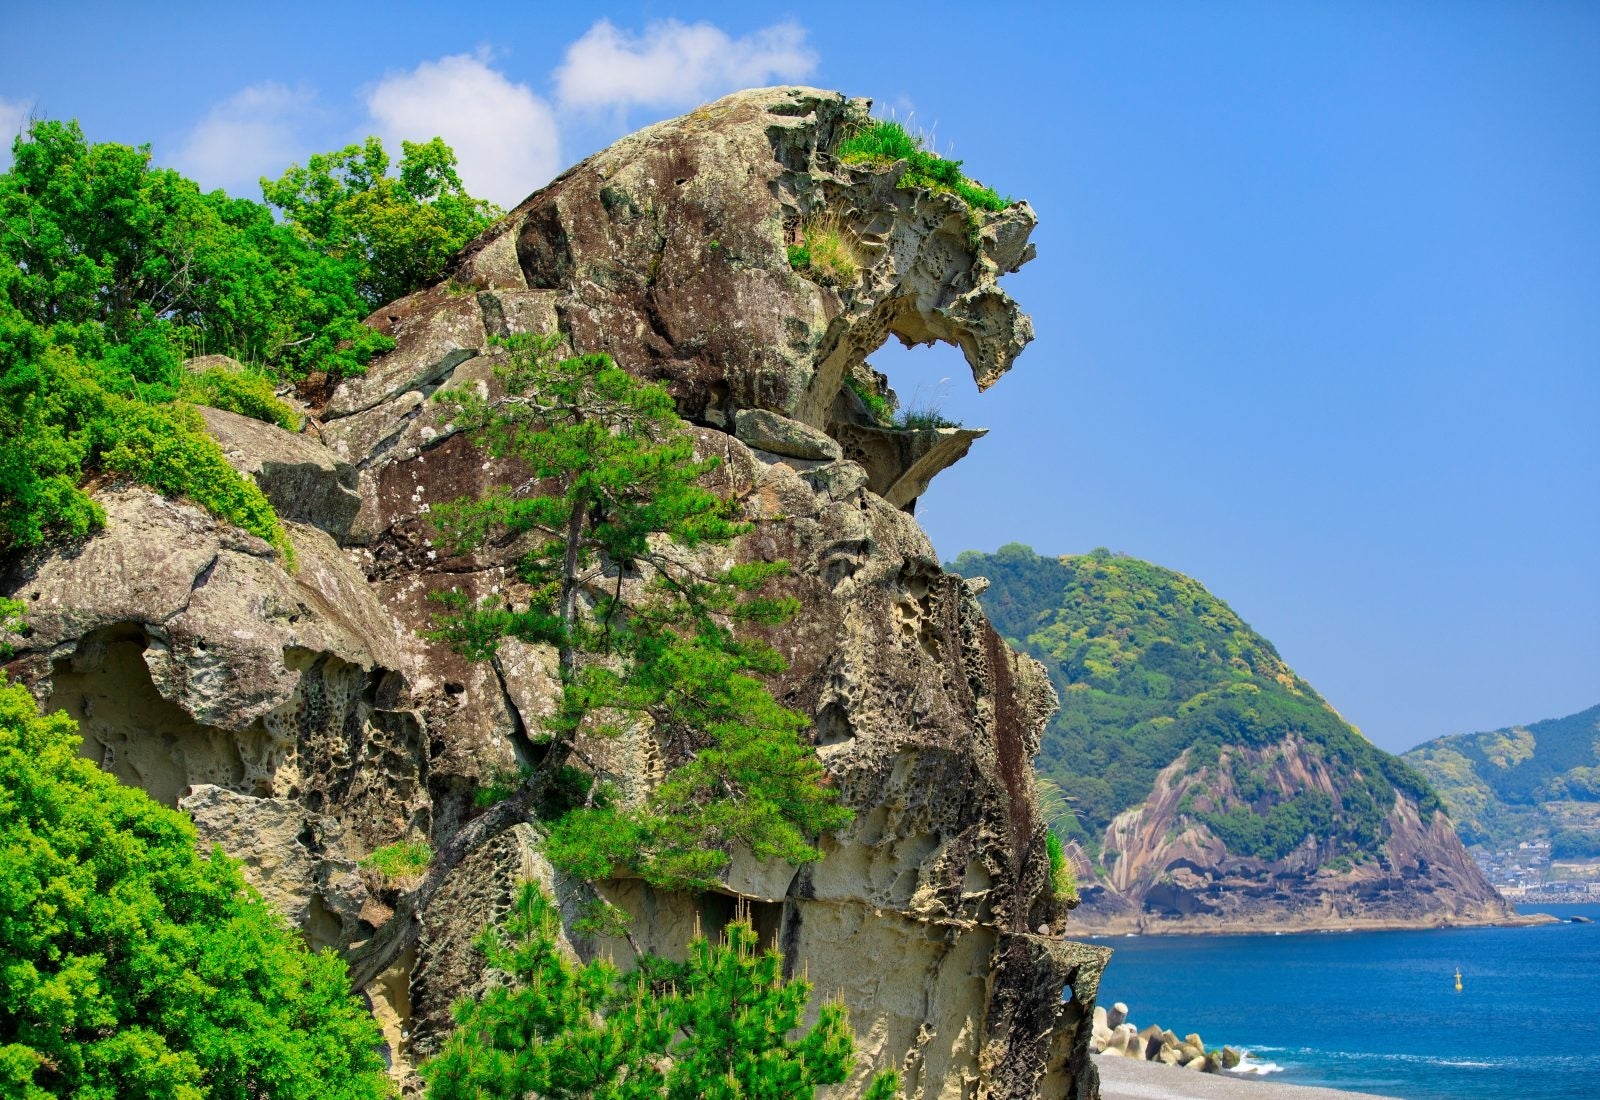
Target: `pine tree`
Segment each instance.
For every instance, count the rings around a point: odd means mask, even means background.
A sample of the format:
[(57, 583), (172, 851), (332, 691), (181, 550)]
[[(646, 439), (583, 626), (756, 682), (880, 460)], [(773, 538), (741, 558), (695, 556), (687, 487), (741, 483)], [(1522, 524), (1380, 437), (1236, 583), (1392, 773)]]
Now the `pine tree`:
[[(0, 1096), (26, 1100), (164, 1097), (173, 1100), (378, 1100), (392, 1095), (378, 1052), (381, 1034), (358, 997), (352, 995), (343, 964), (330, 952), (314, 956), (219, 851), (202, 856), (189, 818), (118, 782), (80, 754), (76, 724), (63, 711), (42, 715), (27, 688), (0, 678)], [(0, 599), (0, 654), (19, 625), (19, 604)]]
[[(748, 529), (736, 508), (701, 484), (717, 460), (695, 458), (694, 441), (663, 386), (638, 381), (604, 355), (562, 357), (557, 336), (518, 336), (506, 341), (507, 360), (498, 370), (506, 395), (494, 401), (472, 391), (449, 393), (458, 421), (496, 457), (515, 459), (529, 470), (528, 493), (506, 488), (438, 507), (433, 514), (444, 545), (457, 554), (521, 538), (532, 545), (514, 564), (527, 593), (517, 600), (449, 598), (434, 635), (471, 658), (494, 661), (504, 639), (552, 646), (558, 652), (562, 697), (540, 731), (542, 755), (503, 799), (444, 842), (418, 886), (401, 898), (394, 918), (351, 957), (357, 981), (373, 978), (417, 935), (416, 917), (452, 868), (481, 843), (543, 808), (552, 862), (590, 882), (625, 867), (664, 888), (703, 888), (712, 884), (734, 845), (745, 845), (757, 858), (806, 862), (820, 857), (810, 839), (851, 820), (804, 735), (806, 717), (777, 703), (760, 678), (785, 667), (776, 650), (736, 632), (739, 626), (781, 624), (797, 610), (796, 601), (760, 596), (762, 585), (787, 571), (785, 563), (749, 563), (710, 572), (693, 552), (730, 542)], [(580, 737), (605, 737), (629, 728), (649, 728), (672, 759), (680, 760), (642, 805), (621, 808), (581, 768)]]
[[(458, 1027), (438, 1056), (421, 1067), (432, 1100), (458, 1100), (535, 1095), (554, 1100), (810, 1100), (818, 1086), (844, 1083), (853, 1068), (855, 1044), (842, 1003), (822, 1004), (816, 1024), (797, 1035), (810, 995), (809, 982), (782, 978), (782, 958), (775, 950), (758, 951), (758, 937), (747, 920), (732, 921), (719, 944), (702, 935), (692, 941), (684, 965), (646, 956), (627, 974), (601, 958), (583, 965), (569, 960), (559, 949), (560, 919), (552, 903), (537, 886), (525, 882), (502, 929), (488, 929), (477, 944), (489, 967), (506, 977), (478, 1000), (463, 1000), (455, 1008)], [(891, 1071), (875, 1075), (863, 1100), (887, 1100), (897, 1094), (898, 1076)]]

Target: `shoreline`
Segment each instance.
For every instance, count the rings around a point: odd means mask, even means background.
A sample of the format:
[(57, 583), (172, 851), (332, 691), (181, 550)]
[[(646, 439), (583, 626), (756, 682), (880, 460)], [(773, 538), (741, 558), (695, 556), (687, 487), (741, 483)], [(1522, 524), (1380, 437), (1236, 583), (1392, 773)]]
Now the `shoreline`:
[(1391, 931), (1431, 931), (1455, 929), (1532, 927), (1565, 922), (1559, 917), (1541, 912), (1488, 920), (1458, 920), (1430, 922), (1387, 921), (1383, 920), (1291, 923), (1207, 922), (1203, 924), (1178, 921), (1168, 922), (1114, 921), (1087, 927), (1075, 927), (1069, 918), (1066, 935), (1068, 939), (1116, 938), (1127, 936), (1244, 935), (1299, 935)]
[(1121, 1057), (1096, 1055), (1092, 1057), (1100, 1075), (1101, 1100), (1398, 1100), (1394, 1097), (1315, 1086), (1283, 1084), (1261, 1076), (1230, 1073), (1199, 1073), (1186, 1069)]

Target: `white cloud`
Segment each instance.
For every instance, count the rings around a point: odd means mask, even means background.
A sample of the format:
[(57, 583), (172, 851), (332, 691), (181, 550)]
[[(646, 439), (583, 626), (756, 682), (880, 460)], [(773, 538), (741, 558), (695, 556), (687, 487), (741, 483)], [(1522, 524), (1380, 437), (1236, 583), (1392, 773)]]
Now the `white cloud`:
[(261, 176), (276, 176), (296, 160), (304, 157), (303, 127), (315, 100), (314, 93), (306, 88), (293, 89), (274, 81), (249, 86), (215, 106), (193, 127), (174, 158), (174, 166), (206, 187), (222, 187), (236, 194), (259, 198), (258, 181)]
[(8, 168), (11, 162), (11, 147), (14, 139), (28, 126), (33, 106), (32, 101), (20, 100), (11, 100), (0, 96), (0, 171)]
[(422, 63), (412, 72), (388, 76), (367, 94), (367, 107), (392, 156), (398, 161), (400, 140), (424, 141), (439, 135), (457, 153), (459, 174), (468, 191), (509, 208), (551, 179), (560, 168), (559, 132), (553, 110), (524, 84), (515, 84), (480, 58), (462, 54)]
[(567, 49), (565, 58), (555, 75), (558, 96), (563, 105), (579, 108), (686, 107), (734, 90), (799, 79), (814, 71), (818, 56), (805, 45), (806, 30), (794, 22), (781, 22), (736, 39), (710, 23), (683, 24), (673, 19), (650, 24), (642, 35), (628, 35), (603, 18)]

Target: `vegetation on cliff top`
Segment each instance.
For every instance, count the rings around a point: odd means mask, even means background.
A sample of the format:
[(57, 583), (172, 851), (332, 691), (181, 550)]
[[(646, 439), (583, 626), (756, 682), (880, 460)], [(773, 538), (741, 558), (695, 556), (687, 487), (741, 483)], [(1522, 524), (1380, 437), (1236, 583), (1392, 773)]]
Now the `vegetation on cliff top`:
[(1497, 849), (1515, 847), (1519, 842), (1547, 838), (1552, 841), (1554, 858), (1581, 858), (1600, 853), (1600, 709), (1599, 705), (1569, 716), (1487, 732), (1445, 736), (1426, 743), (1406, 753), (1405, 758), (1432, 781), (1447, 804), (1464, 841)]
[(323, 1100), (363, 1100), (391, 1095), (377, 1050), (382, 1038), (365, 1008), (350, 992), (344, 965), (332, 954), (312, 955), (219, 852), (202, 859), (190, 820), (117, 781), (79, 754), (74, 722), (62, 712), (41, 716), (31, 695), (19, 685), (0, 685), (0, 1095), (36, 1100), (47, 1097), (296, 1098)]
[[(198, 503), (220, 518), (289, 550), (271, 505), (250, 480), (233, 471), (194, 413), (193, 403), (208, 403), (289, 427), (297, 419), (271, 392), (278, 383), (295, 380), (327, 381), (354, 373), (393, 341), (361, 323), (380, 298), (438, 277), (445, 257), (486, 225), (494, 209), (463, 194), (450, 150), (437, 141), (406, 147), (396, 180), (385, 175), (387, 160), (375, 139), (290, 170), (266, 192), (289, 220), (279, 223), (268, 205), (203, 190), (176, 172), (152, 166), (149, 148), (88, 142), (76, 123), (39, 121), (13, 143), (13, 166), (0, 176), (0, 551), (88, 533), (105, 520), (82, 487), (98, 475), (123, 477)], [(247, 364), (246, 374), (215, 369), (192, 376), (183, 359), (215, 352)]]
[(1337, 841), (1348, 855), (1374, 855), (1383, 841), (1382, 825), (1398, 787), (1417, 799), (1425, 818), (1440, 805), (1426, 781), (1405, 763), (1368, 743), (1285, 664), (1270, 644), (1194, 580), (1148, 563), (1104, 551), (1049, 559), (1019, 544), (1010, 544), (991, 555), (965, 551), (951, 566), (964, 576), (986, 576), (992, 584), (979, 600), (1007, 641), (1045, 664), (1062, 702), (1043, 739), (1036, 767), (1068, 797), (1069, 813), (1057, 815), (1056, 829), (1095, 855), (1110, 819), (1148, 797), (1157, 774), (1187, 750), (1193, 765), (1217, 764), (1230, 746), (1264, 750), (1296, 734), (1322, 755), (1341, 784), (1336, 801), (1317, 791), (1289, 792), (1269, 783), (1266, 766), (1229, 752), (1228, 765), (1236, 788), (1249, 805), (1213, 813), (1186, 807), (1236, 853), (1278, 859), (1310, 834)]
[(886, 165), (905, 160), (909, 166), (901, 182), (902, 186), (914, 186), (955, 195), (974, 208), (992, 211), (1002, 210), (1011, 204), (1011, 200), (961, 173), (963, 161), (946, 159), (926, 150), (922, 136), (909, 133), (899, 122), (873, 118), (839, 144), (836, 154), (841, 162)]

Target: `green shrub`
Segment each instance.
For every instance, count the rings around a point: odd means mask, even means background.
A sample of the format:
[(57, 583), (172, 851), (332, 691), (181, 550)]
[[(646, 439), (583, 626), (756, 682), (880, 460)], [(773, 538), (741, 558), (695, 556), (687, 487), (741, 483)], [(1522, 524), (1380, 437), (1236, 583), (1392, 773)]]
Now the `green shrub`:
[[(524, 883), (502, 928), (486, 930), (476, 945), (490, 967), (507, 977), (477, 1000), (455, 1005), (457, 1028), (437, 1057), (420, 1067), (432, 1100), (479, 1100), (486, 1097), (604, 1097), (659, 1100), (807, 1100), (821, 1087), (845, 1083), (855, 1065), (855, 1043), (844, 1004), (835, 1000), (820, 1005), (814, 1025), (803, 1027), (811, 987), (804, 979), (784, 979), (781, 955), (758, 949), (758, 937), (747, 920), (729, 923), (722, 944), (698, 934), (681, 964), (646, 956), (627, 974), (604, 958), (577, 964), (560, 949), (561, 921), (553, 903), (536, 885)], [(875, 1075), (861, 1094), (862, 1100), (891, 1100), (898, 1092), (898, 1074), (889, 1070)]]
[(150, 405), (123, 399), (111, 399), (106, 416), (93, 425), (101, 443), (99, 458), (103, 468), (147, 485), (167, 495), (192, 499), (222, 520), (270, 542), (292, 567), (295, 553), (269, 501), (252, 480), (234, 470), (192, 405)]
[(935, 407), (914, 405), (904, 409), (895, 417), (894, 426), (904, 430), (959, 428), (961, 423), (947, 418)]
[(36, 327), (7, 317), (0, 301), (0, 354), (10, 349), (14, 356), (0, 380), (0, 548), (35, 546), (53, 538), (82, 536), (104, 524), (104, 514), (80, 486), (87, 474), (104, 473), (126, 477), (169, 495), (187, 497), (220, 518), (268, 541), (292, 563), (293, 549), (269, 502), (253, 481), (233, 468), (193, 407), (183, 403), (154, 403), (108, 389), (104, 382), (118, 385), (118, 374), (104, 362), (83, 364), (68, 349), (50, 346)]
[(835, 152), (841, 162), (886, 165), (902, 160), (907, 161), (910, 167), (901, 181), (902, 186), (913, 186), (956, 195), (972, 207), (992, 211), (1004, 210), (1013, 201), (961, 174), (962, 161), (945, 159), (924, 149), (924, 139), (919, 135), (912, 135), (898, 122), (874, 119), (842, 142)]
[(27, 606), (24, 602), (0, 596), (0, 659), (10, 658), (14, 650), (10, 637), (20, 637), (27, 629), (26, 617)]
[(232, 412), (297, 432), (301, 426), (302, 418), (277, 396), (273, 379), (264, 374), (252, 371), (238, 371), (220, 367), (213, 367), (197, 373), (186, 374), (179, 384), (179, 397), (186, 401)]
[(79, 754), (75, 724), (62, 712), (42, 716), (25, 687), (0, 687), (0, 1095), (36, 1100), (52, 1097), (167, 1097), (176, 1100), (246, 1100), (250, 1098), (374, 1100), (391, 1094), (378, 1053), (379, 1029), (349, 988), (345, 965), (331, 952), (313, 956), (220, 853), (198, 855), (194, 828), (186, 817), (117, 782)]

